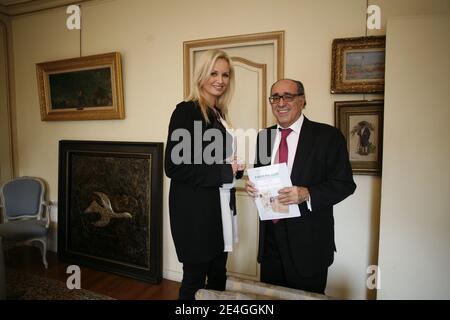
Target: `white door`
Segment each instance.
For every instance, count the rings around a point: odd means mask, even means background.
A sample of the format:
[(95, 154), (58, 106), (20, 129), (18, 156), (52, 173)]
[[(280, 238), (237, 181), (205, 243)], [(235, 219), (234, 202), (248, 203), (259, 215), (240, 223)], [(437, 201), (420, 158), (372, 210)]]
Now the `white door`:
[[(283, 75), (282, 51), (284, 34), (281, 32), (281, 38), (274, 39), (267, 37), (244, 39), (236, 36), (236, 41), (226, 37), (224, 44), (218, 39), (203, 40), (189, 43), (187, 51), (185, 46), (185, 54), (190, 55), (184, 59), (189, 62), (188, 70), (184, 70), (191, 77), (195, 66), (195, 62), (204, 50), (212, 48), (219, 48), (227, 52), (233, 61), (236, 73), (236, 84), (233, 99), (229, 108), (229, 116), (233, 129), (256, 134), (249, 134), (245, 146), (245, 151), (247, 167), (252, 166), (257, 131), (275, 123), (268, 101), (271, 84)], [(259, 280), (259, 266), (257, 262), (259, 218), (252, 198), (248, 197), (243, 188), (245, 180), (241, 180), (237, 186), (238, 237), (239, 241), (234, 247), (233, 252), (229, 254), (227, 269), (229, 275), (254, 280)]]

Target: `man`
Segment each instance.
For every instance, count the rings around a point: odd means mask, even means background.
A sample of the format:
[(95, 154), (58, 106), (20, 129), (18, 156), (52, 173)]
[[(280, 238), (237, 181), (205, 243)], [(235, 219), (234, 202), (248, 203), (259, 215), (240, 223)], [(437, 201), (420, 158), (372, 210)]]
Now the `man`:
[[(324, 294), (326, 285), (328, 268), (333, 262), (335, 249), (333, 206), (352, 194), (356, 188), (352, 175), (345, 139), (339, 130), (328, 125), (310, 121), (302, 113), (306, 103), (303, 84), (299, 81), (284, 79), (272, 84), (270, 101), (277, 125), (264, 130), (258, 134), (256, 167), (277, 163), (286, 162), (290, 173), (293, 187), (280, 188), (278, 199), (281, 204), (298, 204), (301, 213), (300, 217), (276, 220), (260, 221), (258, 261), (261, 265), (261, 281), (268, 283)], [(252, 181), (247, 181), (246, 190), (249, 195), (255, 197), (258, 191)], [(268, 154), (264, 160), (260, 154), (267, 149)]]
[(369, 123), (365, 121), (361, 121), (359, 124), (360, 127), (357, 134), (360, 137), (359, 154), (364, 155), (368, 155), (369, 153), (369, 147), (370, 143), (369, 138), (370, 140), (371, 131), (370, 133)]

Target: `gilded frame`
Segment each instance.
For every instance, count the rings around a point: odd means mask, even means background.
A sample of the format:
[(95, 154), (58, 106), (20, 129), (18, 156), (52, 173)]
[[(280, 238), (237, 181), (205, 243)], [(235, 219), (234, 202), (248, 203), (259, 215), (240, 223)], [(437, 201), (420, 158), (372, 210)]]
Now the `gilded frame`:
[(36, 66), (40, 105), (41, 121), (72, 120), (92, 120), (125, 119), (121, 63), (121, 55), (117, 52), (89, 56), (63, 60), (39, 63)]
[(370, 36), (365, 37), (334, 39), (332, 45), (331, 82), (331, 93), (375, 93), (384, 91), (385, 50), (385, 36)]
[(383, 118), (384, 100), (374, 100), (372, 101), (337, 101), (334, 103), (335, 107), (335, 125), (343, 134), (347, 142), (347, 146), (351, 165), (354, 174), (381, 176), (382, 170), (383, 136)]

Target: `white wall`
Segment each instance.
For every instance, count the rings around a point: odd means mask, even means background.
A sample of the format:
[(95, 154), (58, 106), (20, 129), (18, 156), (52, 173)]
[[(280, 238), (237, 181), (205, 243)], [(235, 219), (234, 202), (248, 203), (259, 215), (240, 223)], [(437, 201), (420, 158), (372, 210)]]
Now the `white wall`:
[(381, 287), (378, 298), (383, 299), (450, 299), (450, 200), (449, 196), (450, 184), (450, 173), (448, 161), (450, 157), (450, 148), (448, 128), (450, 117), (449, 103), (450, 99), (450, 15), (397, 18), (389, 20), (386, 63), (385, 122), (384, 157), (383, 162), (384, 174), (382, 190), (379, 266), (381, 270)]
[[(15, 82), (17, 125), (17, 165), (19, 175), (33, 175), (42, 177), (49, 182), (51, 199), (57, 201), (58, 139), (86, 139), (129, 141), (166, 141), (167, 126), (172, 110), (183, 97), (182, 41), (269, 31), (286, 30), (285, 76), (302, 80), (305, 85), (308, 102), (306, 116), (317, 121), (334, 124), (334, 100), (363, 100), (363, 95), (330, 95), (331, 42), (335, 38), (362, 36), (366, 34), (366, 0), (244, 0), (234, 0), (211, 3), (205, 0), (186, 1), (182, 0), (150, 1), (146, 0), (99, 0), (82, 4), (82, 54), (86, 55), (116, 51), (122, 53), (126, 120), (69, 122), (41, 122), (35, 72), (35, 63), (79, 56), (80, 47), (79, 31), (68, 31), (65, 27), (66, 14), (63, 8), (16, 17), (13, 22)], [(377, 264), (378, 221), (381, 178), (364, 176), (354, 176), (358, 187), (355, 194), (337, 206), (335, 211), (337, 248), (336, 260), (330, 271), (327, 292), (333, 296), (349, 298), (373, 297), (373, 292), (367, 292), (365, 285), (367, 265)], [(163, 269), (165, 277), (179, 280), (181, 268), (176, 256), (169, 228), (167, 200), (169, 181), (164, 179)], [(450, 10), (447, 0), (428, 1), (424, 6), (421, 0), (397, 1), (370, 1), (371, 4), (380, 2), (383, 17), (389, 16), (390, 12), (407, 14), (412, 10)]]

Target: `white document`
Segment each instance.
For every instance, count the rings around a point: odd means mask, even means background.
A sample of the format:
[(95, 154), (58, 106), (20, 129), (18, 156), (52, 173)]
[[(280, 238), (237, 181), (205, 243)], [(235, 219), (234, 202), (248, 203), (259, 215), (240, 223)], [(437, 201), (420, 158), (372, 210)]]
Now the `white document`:
[(258, 191), (255, 201), (258, 211), (261, 220), (284, 219), (284, 218), (299, 217), (300, 215), (300, 211), (297, 204), (289, 205), (283, 205), (278, 202), (278, 191), (283, 188), (292, 186), (287, 167), (285, 163), (281, 163), (263, 167), (253, 168), (247, 170), (250, 181), (254, 183), (256, 188)]

